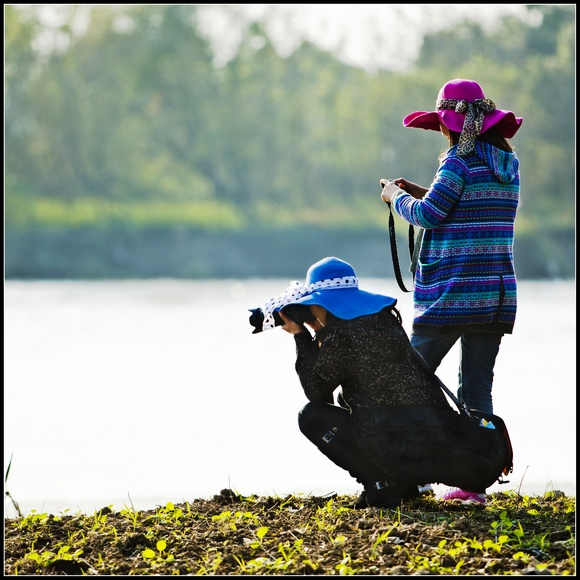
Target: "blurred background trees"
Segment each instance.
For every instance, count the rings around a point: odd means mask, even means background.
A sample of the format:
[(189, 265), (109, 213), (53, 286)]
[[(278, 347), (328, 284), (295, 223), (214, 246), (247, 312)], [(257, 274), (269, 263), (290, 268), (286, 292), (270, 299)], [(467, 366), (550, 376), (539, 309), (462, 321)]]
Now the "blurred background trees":
[[(459, 77), (476, 79), (499, 108), (512, 110), (526, 120), (513, 141), (521, 160), (522, 198), (517, 224), (516, 256), (520, 274), (527, 277), (572, 276), (574, 271), (575, 205), (575, 5), (529, 5), (538, 17), (534, 26), (514, 17), (504, 17), (490, 33), (475, 22), (425, 35), (417, 60), (405, 71), (378, 70), (372, 73), (344, 63), (307, 41), (287, 56), (279, 54), (260, 21), (247, 28), (234, 57), (218, 66), (210, 42), (197, 23), (198, 5), (154, 5), (59, 5), (59, 23), (48, 30), (41, 20), (42, 5), (5, 5), (5, 201), (6, 277), (105, 277), (287, 275), (278, 259), (292, 260), (289, 242), (319, 249), (314, 259), (344, 247), (380, 245), (385, 257), (387, 213), (379, 197), (379, 178), (404, 176), (428, 186), (436, 169), (438, 152), (446, 145), (441, 134), (402, 128), (402, 117), (415, 110), (432, 110), (437, 93), (446, 80)], [(367, 273), (376, 275), (375, 260), (370, 256)], [(73, 25), (82, 15), (86, 22), (81, 32)], [(244, 265), (250, 255), (254, 267), (248, 272)], [(308, 261), (299, 257), (299, 273)]]

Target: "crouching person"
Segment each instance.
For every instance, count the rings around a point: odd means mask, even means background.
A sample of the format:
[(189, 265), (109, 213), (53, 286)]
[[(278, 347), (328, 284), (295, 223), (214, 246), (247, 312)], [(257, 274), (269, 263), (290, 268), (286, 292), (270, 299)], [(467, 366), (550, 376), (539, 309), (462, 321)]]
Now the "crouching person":
[[(299, 415), (299, 429), (325, 456), (352, 475), (365, 488), (353, 508), (378, 507), (394, 507), (418, 494), (418, 487), (430, 483), (440, 483), (468, 490), (473, 500), (484, 503), (486, 487), (497, 478), (496, 468), (485, 458), (467, 448), (460, 427), (460, 414), (450, 406), (435, 376), (414, 350), (402, 325), (395, 298), (360, 290), (353, 266), (335, 257), (328, 257), (312, 265), (308, 270), (305, 283), (292, 282), (285, 294), (268, 302), (264, 308), (265, 320), (270, 321), (277, 312), (284, 323), (280, 327), (294, 336), (297, 355), (295, 368), (308, 402)], [(336, 405), (333, 398), (341, 386)]]

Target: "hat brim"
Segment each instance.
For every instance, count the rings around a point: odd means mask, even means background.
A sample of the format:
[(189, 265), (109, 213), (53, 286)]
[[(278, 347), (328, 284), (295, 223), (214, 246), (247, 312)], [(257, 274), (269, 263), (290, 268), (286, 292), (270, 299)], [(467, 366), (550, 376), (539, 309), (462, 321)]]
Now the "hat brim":
[(395, 305), (397, 300), (391, 297), (368, 292), (354, 288), (332, 288), (330, 289), (315, 291), (292, 302), (279, 309), (282, 310), (287, 306), (298, 304), (307, 306), (316, 305), (321, 306), (335, 316), (342, 319), (349, 320), (362, 316), (377, 313), (387, 307)]
[[(418, 128), (440, 132), (440, 123), (442, 123), (450, 130), (458, 133), (462, 132), (465, 116), (466, 115), (450, 110), (428, 112), (420, 111), (414, 112), (406, 116), (403, 120), (403, 125), (406, 127)], [(516, 117), (513, 112), (497, 109), (491, 113), (485, 115), (482, 127), (482, 133), (497, 125), (503, 138), (512, 138), (519, 129), (523, 122), (523, 118)]]

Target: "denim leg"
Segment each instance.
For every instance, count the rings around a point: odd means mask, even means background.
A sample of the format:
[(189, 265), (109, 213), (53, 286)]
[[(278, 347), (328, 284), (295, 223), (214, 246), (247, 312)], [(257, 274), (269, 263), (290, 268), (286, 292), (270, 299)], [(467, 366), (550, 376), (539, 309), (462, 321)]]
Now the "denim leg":
[(444, 358), (459, 338), (461, 338), (460, 359), (459, 364), (457, 397), (464, 401), (467, 407), (478, 409), (489, 413), (493, 412), (492, 396), (493, 370), (503, 334), (477, 333), (471, 332), (463, 333), (457, 332), (444, 332), (430, 336), (413, 333), (411, 337), (411, 343), (414, 347), (423, 357), (431, 369), (435, 372)]
[(412, 345), (424, 359), (431, 370), (435, 372), (443, 359), (461, 336), (461, 332), (446, 332), (431, 336), (423, 335), (413, 332), (410, 339)]
[(494, 374), (493, 370), (503, 334), (475, 333), (469, 332), (462, 335), (459, 376), (459, 389), (458, 394), (460, 399), (464, 400), (468, 409), (478, 409), (489, 413), (493, 413), (492, 386)]

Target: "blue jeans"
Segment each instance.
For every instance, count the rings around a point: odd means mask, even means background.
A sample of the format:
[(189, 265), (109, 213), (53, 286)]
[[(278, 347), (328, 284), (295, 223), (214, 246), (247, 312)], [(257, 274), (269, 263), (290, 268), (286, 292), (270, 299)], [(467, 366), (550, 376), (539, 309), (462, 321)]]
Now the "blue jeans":
[(493, 370), (503, 334), (498, 334), (456, 331), (452, 332), (443, 332), (432, 336), (423, 335), (413, 331), (411, 338), (411, 344), (423, 357), (433, 372), (439, 367), (440, 363), (457, 341), (461, 339), (460, 357), (458, 377), (459, 385), (457, 393), (458, 398), (464, 401), (468, 409), (477, 409), (493, 414), (492, 387), (494, 374)]

